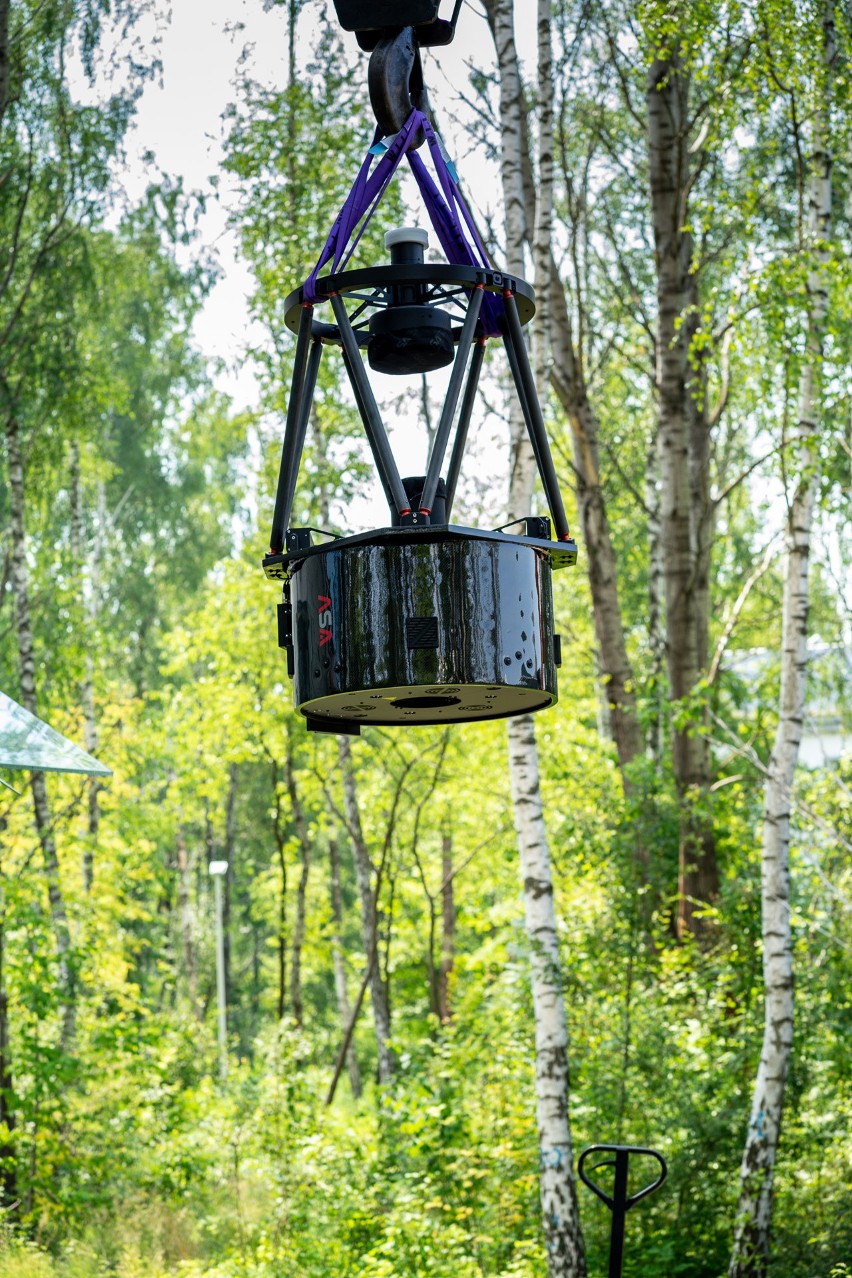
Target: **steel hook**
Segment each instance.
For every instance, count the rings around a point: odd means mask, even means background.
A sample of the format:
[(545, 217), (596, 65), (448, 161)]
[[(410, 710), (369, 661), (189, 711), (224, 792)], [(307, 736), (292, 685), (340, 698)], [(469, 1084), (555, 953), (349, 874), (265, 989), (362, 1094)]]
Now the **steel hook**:
[[(368, 84), (371, 103), (377, 122), (384, 136), (393, 136), (403, 128), (414, 107), (428, 115), (428, 98), (424, 83), (419, 44), (413, 27), (409, 26), (378, 41), (371, 55), (368, 73)], [(421, 129), (415, 141), (415, 147), (420, 146), (424, 139)]]

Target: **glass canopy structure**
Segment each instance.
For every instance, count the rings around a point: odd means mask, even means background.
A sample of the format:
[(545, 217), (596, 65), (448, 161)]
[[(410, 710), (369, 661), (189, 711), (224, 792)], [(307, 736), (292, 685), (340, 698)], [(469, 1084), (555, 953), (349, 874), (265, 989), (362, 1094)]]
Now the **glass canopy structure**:
[(6, 768), (73, 773), (96, 776), (111, 776), (111, 770), (0, 691), (0, 768)]

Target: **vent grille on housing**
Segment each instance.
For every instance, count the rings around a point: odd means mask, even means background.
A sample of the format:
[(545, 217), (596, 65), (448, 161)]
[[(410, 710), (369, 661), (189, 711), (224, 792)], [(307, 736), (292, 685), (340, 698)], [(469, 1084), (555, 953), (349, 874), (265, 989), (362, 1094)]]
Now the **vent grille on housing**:
[(432, 649), (438, 647), (438, 620), (436, 616), (430, 617), (416, 617), (408, 618), (406, 622), (406, 632), (407, 646), (408, 650), (421, 649)]

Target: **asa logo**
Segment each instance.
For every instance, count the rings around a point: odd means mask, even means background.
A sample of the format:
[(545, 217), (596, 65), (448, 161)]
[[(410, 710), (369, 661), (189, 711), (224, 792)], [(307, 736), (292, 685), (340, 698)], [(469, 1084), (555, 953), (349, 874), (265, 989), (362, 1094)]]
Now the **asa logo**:
[(332, 622), (331, 599), (324, 595), (318, 595), (318, 607), (320, 634), (320, 647), (324, 646), (332, 641)]

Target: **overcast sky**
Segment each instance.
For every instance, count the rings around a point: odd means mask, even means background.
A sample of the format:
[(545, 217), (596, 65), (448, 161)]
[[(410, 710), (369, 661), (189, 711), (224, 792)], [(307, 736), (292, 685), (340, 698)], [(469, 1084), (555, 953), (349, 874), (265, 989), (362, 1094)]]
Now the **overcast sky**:
[[(126, 179), (130, 194), (140, 194), (151, 171), (141, 161), (146, 152), (154, 153), (158, 167), (169, 175), (182, 177), (186, 189), (210, 192), (210, 178), (222, 174), (223, 113), (236, 96), (235, 85), (240, 57), (244, 57), (254, 79), (273, 85), (286, 83), (286, 11), (282, 6), (265, 9), (263, 0), (158, 0), (149, 28), (159, 34), (162, 77), (144, 90), (129, 142), (130, 167)], [(201, 228), (204, 244), (215, 248), (223, 274), (198, 321), (195, 337), (207, 354), (224, 358), (230, 365), (246, 343), (248, 318), (246, 300), (250, 285), (249, 273), (241, 261), (234, 235), (227, 228), (227, 207), (233, 192), (220, 182), (219, 198), (211, 199)], [(489, 175), (482, 159), (468, 154), (472, 145), (453, 121), (465, 117), (454, 87), (468, 89), (467, 61), (474, 50), (489, 58), (491, 50), (483, 17), (470, 5), (464, 6), (454, 45), (427, 59), (427, 77), (434, 102), (439, 107), (448, 144), (463, 165), (463, 177), (475, 203), (485, 192), (494, 195), (494, 175)], [(221, 382), (241, 407), (255, 402), (255, 386), (249, 370), (233, 368)], [(305, 48), (310, 41), (312, 18), (322, 0), (310, 0), (300, 20), (300, 45)], [(363, 72), (366, 96), (367, 57), (358, 51), (353, 34), (345, 36), (347, 47)], [(532, 20), (519, 35), (522, 46), (534, 39)], [(353, 156), (353, 177), (358, 160)]]
[[(237, 97), (237, 78), (245, 74), (270, 87), (286, 84), (287, 31), (286, 7), (248, 0), (153, 0), (151, 11), (134, 35), (144, 44), (157, 40), (162, 74), (145, 87), (127, 145), (128, 167), (121, 179), (131, 199), (141, 197), (148, 181), (159, 172), (183, 180), (184, 189), (202, 192), (209, 198), (200, 229), (200, 246), (215, 252), (221, 275), (196, 322), (194, 336), (205, 356), (224, 361), (226, 370), (216, 375), (217, 385), (231, 396), (235, 410), (256, 407), (259, 394), (251, 363), (242, 355), (252, 341), (248, 304), (252, 277), (241, 259), (236, 237), (227, 225), (228, 210), (237, 206), (237, 193), (222, 168), (225, 110)], [(500, 174), (488, 163), (467, 125), (471, 115), (459, 96), (469, 92), (470, 61), (487, 70), (495, 56), (484, 15), (472, 0), (465, 1), (453, 46), (424, 54), (426, 80), (450, 153), (456, 158), (465, 190), (479, 220), (499, 212)], [(474, 418), (460, 491), (459, 516), (465, 518), (465, 503), (486, 501), (502, 517), (507, 445), (505, 422), (480, 407)], [(425, 465), (425, 431), (413, 401), (410, 408), (386, 414), (401, 473), (422, 473)], [(347, 512), (350, 526), (383, 523), (387, 511), (377, 483), (368, 485), (356, 507)], [(298, 24), (300, 58), (307, 60), (320, 7), (333, 11), (332, 0), (307, 0)], [(522, 59), (535, 57), (534, 5), (526, 22), (521, 4), (517, 35)], [(367, 98), (367, 56), (359, 50), (353, 33), (343, 37), (355, 74), (361, 74)], [(380, 405), (400, 393), (402, 378), (373, 378)], [(429, 376), (433, 413), (438, 413), (450, 370)], [(126, 54), (109, 59), (109, 75), (118, 80), (126, 63)], [(441, 16), (451, 13), (451, 0), (442, 0)], [(351, 156), (353, 180), (362, 156)], [(154, 155), (154, 169), (143, 157)], [(219, 178), (216, 192), (210, 184), (213, 177)], [(325, 235), (318, 236), (317, 255)], [(262, 332), (253, 335), (260, 345)]]

